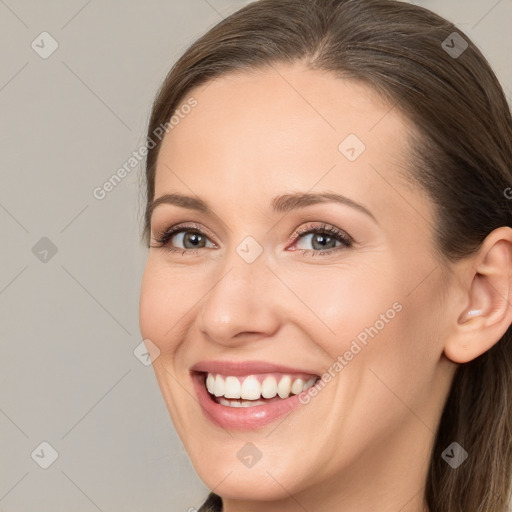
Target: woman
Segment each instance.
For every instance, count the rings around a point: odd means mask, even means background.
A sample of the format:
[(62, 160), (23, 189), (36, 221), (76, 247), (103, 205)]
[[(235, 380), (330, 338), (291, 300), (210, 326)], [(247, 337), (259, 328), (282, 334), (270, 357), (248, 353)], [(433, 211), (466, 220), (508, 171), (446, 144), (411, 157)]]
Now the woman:
[(301, 511), (504, 512), (510, 495), (512, 410), (511, 281), (512, 214), (508, 191), (512, 182), (512, 119), (503, 91), (484, 57), (466, 35), (447, 21), (420, 7), (388, 0), (261, 0), (238, 10), (193, 44), (170, 71), (155, 100), (148, 130), (150, 140), (146, 172), (147, 202), (143, 237), (150, 248), (141, 288), (140, 333), (159, 349), (153, 365), (170, 416), (200, 478), (213, 491), (200, 511)]

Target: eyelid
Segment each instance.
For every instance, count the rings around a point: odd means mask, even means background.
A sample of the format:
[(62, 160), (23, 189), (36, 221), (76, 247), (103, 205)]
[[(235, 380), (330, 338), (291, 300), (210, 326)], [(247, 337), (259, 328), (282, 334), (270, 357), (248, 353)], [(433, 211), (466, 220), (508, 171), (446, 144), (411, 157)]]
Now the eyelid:
[(303, 227), (296, 230), (292, 236), (292, 242), (294, 243), (298, 240), (304, 235), (312, 233), (327, 233), (332, 236), (340, 238), (341, 240), (349, 245), (353, 245), (357, 243), (347, 232), (343, 230), (324, 222), (320, 222), (319, 225), (313, 225), (310, 223)]
[(179, 223), (175, 225), (169, 227), (165, 227), (155, 232), (151, 237), (158, 243), (162, 238), (168, 234), (172, 233), (169, 238), (171, 238), (180, 232), (186, 231), (186, 230), (199, 233), (205, 235), (209, 239), (216, 245), (219, 245), (212, 239), (216, 238), (211, 234), (209, 230), (204, 227), (200, 224), (193, 222), (188, 223)]
[[(317, 255), (323, 254), (327, 255), (335, 253), (343, 249), (348, 249), (358, 244), (347, 232), (328, 223), (318, 222), (311, 222), (300, 228), (295, 230), (291, 238), (291, 246), (302, 239), (306, 235), (313, 233), (325, 233), (329, 236), (337, 239), (342, 245), (322, 251), (311, 249), (294, 249), (304, 254)], [(196, 254), (206, 247), (184, 249), (175, 247), (171, 248), (167, 248), (167, 243), (175, 236), (184, 232), (195, 232), (206, 237), (210, 242), (218, 248), (218, 244), (213, 240), (208, 230), (198, 223), (192, 222), (188, 223), (180, 223), (158, 231), (152, 236), (159, 245), (151, 247), (160, 248), (166, 248), (170, 252), (175, 252), (182, 251), (182, 253)]]

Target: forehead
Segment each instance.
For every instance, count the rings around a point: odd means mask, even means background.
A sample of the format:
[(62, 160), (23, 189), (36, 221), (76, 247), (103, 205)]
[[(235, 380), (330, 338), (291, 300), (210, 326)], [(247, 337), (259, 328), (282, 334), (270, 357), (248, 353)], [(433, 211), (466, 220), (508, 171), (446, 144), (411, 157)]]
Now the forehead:
[(233, 202), (233, 196), (240, 191), (258, 191), (261, 198), (291, 191), (332, 190), (368, 202), (374, 192), (382, 199), (396, 194), (393, 188), (383, 186), (385, 179), (393, 183), (400, 179), (398, 170), (407, 168), (407, 133), (415, 128), (399, 111), (388, 104), (372, 89), (364, 84), (335, 77), (328, 73), (310, 70), (298, 63), (224, 76), (191, 91), (181, 104), (193, 97), (197, 103), (164, 138), (159, 154), (155, 184), (155, 197), (172, 190), (209, 197), (213, 194), (221, 201)]

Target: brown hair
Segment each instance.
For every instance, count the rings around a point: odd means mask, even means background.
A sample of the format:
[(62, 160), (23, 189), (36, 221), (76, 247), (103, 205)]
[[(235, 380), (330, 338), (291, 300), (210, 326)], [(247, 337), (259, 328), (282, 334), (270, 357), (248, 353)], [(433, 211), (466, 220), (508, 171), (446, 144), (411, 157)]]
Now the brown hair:
[[(411, 138), (411, 178), (423, 187), (436, 207), (435, 231), (437, 251), (448, 261), (455, 261), (473, 253), (492, 230), (501, 226), (512, 226), (511, 204), (503, 193), (512, 182), (512, 120), (508, 103), (497, 79), (486, 59), (465, 34), (451, 23), (424, 8), (392, 0), (261, 0), (248, 5), (222, 21), (194, 43), (175, 64), (164, 81), (155, 100), (148, 129), (148, 136), (168, 121), (189, 92), (198, 86), (228, 73), (259, 69), (278, 63), (305, 62), (309, 67), (366, 83), (413, 121), (420, 135)], [(425, 491), (425, 499), (431, 512), (504, 512), (510, 495), (512, 472), (512, 333), (510, 327), (501, 340), (474, 361), (459, 365), (436, 434)], [(155, 171), (160, 141), (147, 153), (146, 176), (147, 201), (143, 238), (149, 243), (149, 206), (154, 197)], [(441, 457), (442, 452), (455, 440), (470, 454), (468, 458), (458, 469), (452, 469)], [(459, 56), (449, 48), (464, 49), (453, 38), (453, 31), (469, 45)]]

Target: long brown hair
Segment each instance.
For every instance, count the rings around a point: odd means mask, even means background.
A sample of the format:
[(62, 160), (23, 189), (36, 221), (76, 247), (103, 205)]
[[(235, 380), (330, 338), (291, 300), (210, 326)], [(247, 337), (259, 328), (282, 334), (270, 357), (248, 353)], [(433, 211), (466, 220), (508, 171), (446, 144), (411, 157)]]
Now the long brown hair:
[[(472, 254), (491, 231), (501, 226), (512, 226), (511, 203), (504, 192), (512, 183), (512, 120), (509, 106), (499, 82), (485, 58), (465, 34), (448, 21), (421, 7), (391, 0), (260, 0), (250, 4), (220, 22), (194, 43), (175, 64), (164, 81), (155, 100), (148, 129), (148, 136), (167, 123), (193, 88), (228, 73), (261, 68), (280, 63), (304, 62), (311, 69), (331, 72), (337, 76), (362, 81), (377, 91), (392, 105), (413, 121), (420, 135), (411, 139), (411, 179), (422, 186), (436, 207), (436, 248), (446, 261), (455, 261)], [(510, 327), (501, 340), (474, 361), (459, 365), (439, 425), (431, 457), (424, 498), (431, 512), (505, 512), (511, 489), (512, 467), (512, 333)], [(149, 244), (149, 204), (154, 198), (156, 163), (161, 140), (148, 150), (145, 180), (147, 199), (142, 238)], [(470, 454), (468, 458), (458, 469), (452, 469), (441, 457), (442, 452), (455, 440)]]

